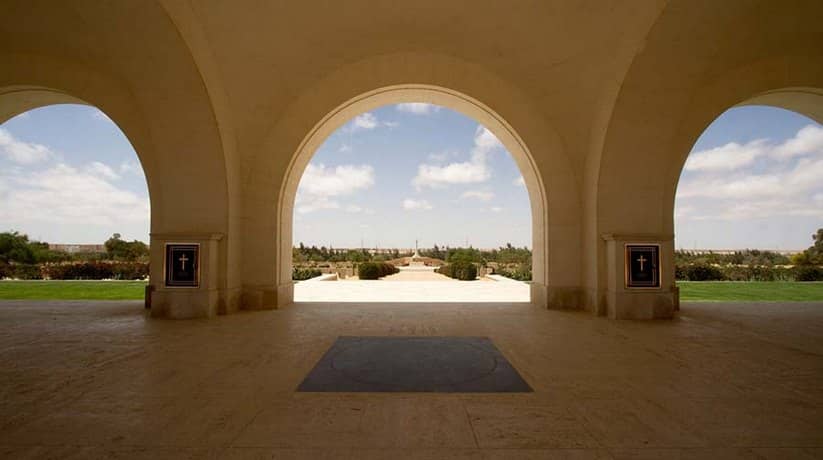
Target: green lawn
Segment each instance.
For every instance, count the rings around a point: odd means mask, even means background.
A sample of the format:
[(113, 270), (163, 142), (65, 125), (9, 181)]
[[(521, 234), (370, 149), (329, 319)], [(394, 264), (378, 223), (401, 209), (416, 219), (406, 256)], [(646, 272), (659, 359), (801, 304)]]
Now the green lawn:
[(823, 282), (696, 282), (678, 281), (677, 284), (680, 288), (680, 301), (819, 301), (823, 301)]
[(142, 300), (144, 296), (144, 290), (147, 282), (143, 281), (53, 281), (33, 280), (31, 281), (0, 281), (0, 299), (30, 299), (63, 300)]
[[(687, 301), (823, 301), (823, 282), (688, 282), (680, 281), (680, 299)], [(0, 299), (40, 299), (63, 300), (141, 300), (144, 296), (145, 281), (0, 281)]]

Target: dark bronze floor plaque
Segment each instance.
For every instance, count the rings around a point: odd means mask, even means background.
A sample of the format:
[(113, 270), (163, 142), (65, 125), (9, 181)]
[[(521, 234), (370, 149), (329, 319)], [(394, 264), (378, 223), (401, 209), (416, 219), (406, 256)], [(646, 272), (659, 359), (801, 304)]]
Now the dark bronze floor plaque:
[(297, 389), (301, 392), (532, 392), (531, 388), (505, 358), (488, 337), (339, 337)]

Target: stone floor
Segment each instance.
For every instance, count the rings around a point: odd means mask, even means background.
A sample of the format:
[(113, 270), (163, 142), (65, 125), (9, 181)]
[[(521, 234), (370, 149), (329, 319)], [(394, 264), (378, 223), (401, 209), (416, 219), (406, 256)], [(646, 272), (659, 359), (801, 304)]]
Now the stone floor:
[[(203, 321), (147, 320), (139, 302), (6, 302), (0, 306), (0, 458), (198, 458), (255, 459), (272, 458), (563, 459), (686, 458), (823, 458), (823, 304), (684, 304), (680, 317), (671, 321), (639, 322), (612, 321), (580, 313), (538, 310), (523, 304), (303, 304), (276, 311), (245, 313)], [(333, 342), (340, 335), (428, 336), (441, 335), (489, 336), (536, 392), (501, 394), (296, 393), (295, 388)]]

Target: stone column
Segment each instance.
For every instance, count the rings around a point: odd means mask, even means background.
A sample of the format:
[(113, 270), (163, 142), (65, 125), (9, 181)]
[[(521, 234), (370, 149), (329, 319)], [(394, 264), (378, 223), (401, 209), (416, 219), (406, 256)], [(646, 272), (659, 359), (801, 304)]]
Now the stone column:
[[(613, 319), (663, 319), (672, 317), (679, 303), (678, 292), (675, 286), (674, 267), (673, 235), (645, 234), (603, 234), (602, 238), (607, 244), (607, 257), (606, 314)], [(632, 287), (629, 282), (627, 256), (627, 245), (638, 245), (659, 246), (659, 282), (657, 286), (644, 286)]]
[[(151, 284), (154, 288), (151, 300), (151, 316), (177, 319), (206, 318), (216, 316), (218, 308), (220, 288), (219, 284), (220, 262), (218, 242), (225, 236), (221, 233), (195, 233), (182, 232), (178, 233), (151, 233), (150, 258), (151, 262), (150, 273)], [(168, 286), (166, 280), (166, 248), (168, 244), (193, 244), (199, 246), (198, 266), (199, 274), (196, 286)]]

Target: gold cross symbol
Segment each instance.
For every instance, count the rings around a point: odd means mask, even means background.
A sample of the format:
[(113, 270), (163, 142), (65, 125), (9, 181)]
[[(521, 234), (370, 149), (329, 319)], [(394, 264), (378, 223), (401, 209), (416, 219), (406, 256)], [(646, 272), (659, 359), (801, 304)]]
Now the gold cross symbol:
[(640, 270), (641, 272), (644, 271), (644, 263), (648, 260), (641, 255), (637, 260), (640, 264)]
[(186, 261), (190, 260), (185, 256), (187, 255), (184, 254), (178, 259), (181, 263), (181, 267), (184, 272), (186, 269), (185, 264), (186, 266)]

